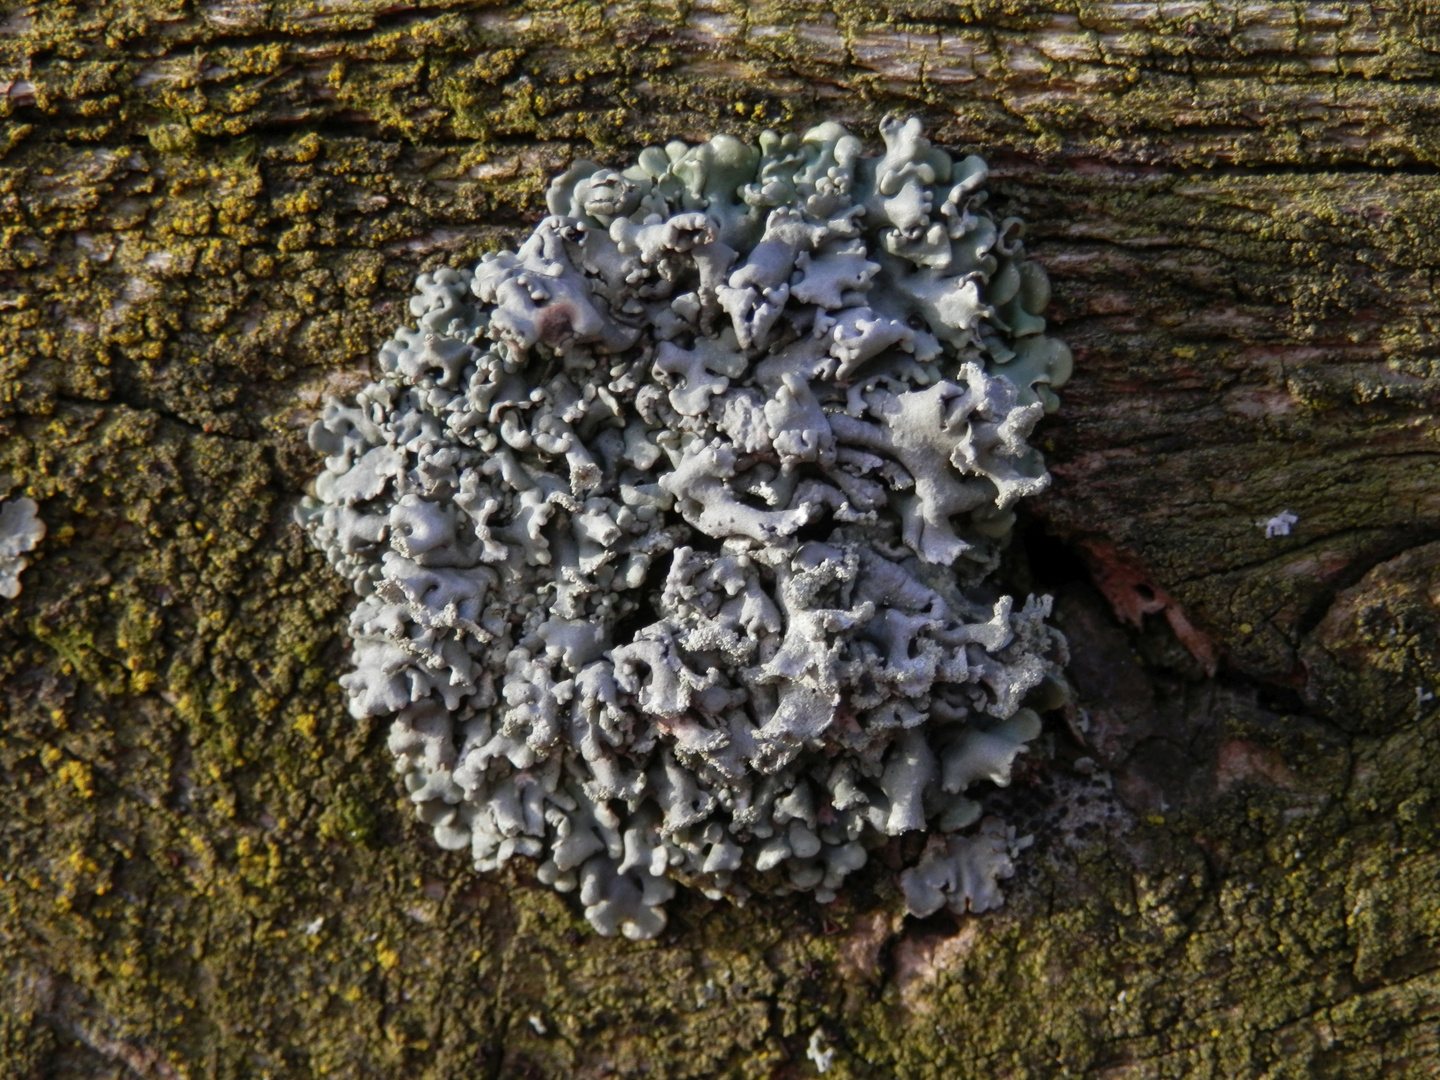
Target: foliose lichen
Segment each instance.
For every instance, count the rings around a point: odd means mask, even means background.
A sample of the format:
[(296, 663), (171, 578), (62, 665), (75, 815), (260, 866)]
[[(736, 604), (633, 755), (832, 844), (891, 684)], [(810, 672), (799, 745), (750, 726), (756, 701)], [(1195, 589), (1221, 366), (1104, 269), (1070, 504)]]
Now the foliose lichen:
[[(1005, 783), (1060, 684), (1065, 642), (1047, 623), (1048, 597), (1017, 602), (990, 582), (1021, 498), (1044, 489), (1049, 477), (1028, 436), (1070, 373), (1069, 351), (1043, 333), (1048, 280), (1024, 254), (1018, 220), (996, 221), (985, 209), (986, 164), (932, 147), (917, 120), (885, 120), (879, 157), (835, 122), (750, 145), (732, 137), (648, 149), (623, 172), (581, 160), (551, 183), (547, 216), (518, 250), (486, 255), (476, 268), (421, 275), (410, 308), (416, 319), (379, 352), (380, 377), (348, 404), (331, 402), (309, 436), (326, 465), (298, 516), (361, 599), (350, 620), (355, 670), (342, 679), (353, 715), (394, 717), (389, 744), (413, 801), (443, 848), (470, 850), (477, 868), (490, 871), (518, 854), (539, 860), (539, 879), (578, 896), (600, 933), (654, 937), (678, 880), (715, 897), (804, 890), (827, 902), (885, 838), (918, 829), (958, 835), (982, 816), (971, 785)], [(941, 845), (905, 881), (912, 909), (993, 907), (1017, 841), (997, 822)]]
[(34, 549), (45, 536), (46, 526), (38, 516), (38, 505), (33, 499), (21, 497), (0, 502), (0, 597), (13, 600), (21, 593), (20, 575), (28, 564), (25, 555)]

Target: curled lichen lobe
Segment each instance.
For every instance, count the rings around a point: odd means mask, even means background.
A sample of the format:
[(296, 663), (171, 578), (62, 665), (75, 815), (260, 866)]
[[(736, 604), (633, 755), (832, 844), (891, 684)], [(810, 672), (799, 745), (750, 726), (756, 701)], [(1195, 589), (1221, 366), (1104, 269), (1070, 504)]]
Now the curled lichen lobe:
[(27, 554), (34, 549), (45, 536), (46, 526), (38, 515), (38, 504), (32, 499), (20, 497), (0, 501), (0, 598), (15, 599), (21, 592), (20, 575), (28, 564)]
[[(328, 460), (300, 517), (361, 598), (351, 618), (355, 669), (342, 680), (355, 716), (393, 716), (390, 745), (413, 799), (443, 847), (469, 849), (482, 870), (521, 854), (539, 859), (541, 880), (578, 894), (597, 929), (643, 937), (657, 933), (676, 878), (718, 895), (798, 888), (829, 900), (883, 837), (931, 827), (954, 834), (981, 816), (966, 792), (977, 781), (1008, 783), (1012, 761), (1039, 728), (1029, 707), (1058, 681), (1064, 642), (1047, 626), (1048, 598), (1017, 603), (989, 583), (1018, 501), (1049, 482), (1029, 435), (1069, 373), (1069, 352), (1044, 334), (1045, 274), (1025, 259), (1017, 222), (988, 215), (981, 159), (956, 161), (923, 138), (918, 121), (885, 121), (879, 157), (833, 122), (796, 136), (651, 148), (623, 172), (580, 161), (551, 184), (548, 215), (516, 251), (486, 255), (475, 269), (421, 275), (408, 326), (380, 351), (381, 377), (348, 405), (332, 402), (310, 436)], [(956, 835), (905, 881), (912, 906), (993, 907), (1014, 839), (992, 826), (973, 841)]]

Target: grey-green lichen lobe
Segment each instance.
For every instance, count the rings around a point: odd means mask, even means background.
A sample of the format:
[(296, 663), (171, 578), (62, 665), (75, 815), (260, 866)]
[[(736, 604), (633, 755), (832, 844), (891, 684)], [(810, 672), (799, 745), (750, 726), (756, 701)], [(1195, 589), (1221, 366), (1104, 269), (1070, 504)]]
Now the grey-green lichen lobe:
[[(1276, 733), (1296, 720), (1226, 706), (1231, 784), (1219, 805), (1140, 821), (1124, 843), (1092, 840), (1017, 888), (1011, 908), (977, 937), (944, 925), (891, 927), (866, 900), (816, 922), (798, 906), (738, 911), (703, 903), (675, 913), (688, 939), (617, 947), (589, 936), (554, 895), (518, 881), (477, 893), (405, 824), (375, 731), (354, 730), (332, 701), (344, 645), (330, 636), (341, 598), (316, 593), (325, 571), (283, 517), (311, 465), (299, 438), (326, 385), (346, 388), (400, 315), (382, 308), (419, 272), (516, 240), (540, 212), (543, 179), (597, 138), (617, 158), (693, 128), (799, 126), (815, 118), (814, 86), (859, 87), (872, 59), (838, 46), (817, 81), (739, 30), (671, 52), (670, 68), (639, 78), (615, 67), (661, 40), (629, 9), (619, 49), (569, 9), (526, 24), (527, 8), (478, 9), (500, 48), (515, 48), (513, 132), (471, 146), (395, 134), (434, 101), (393, 68), (398, 105), (365, 102), (379, 63), (356, 58), (379, 18), (375, 9), (233, 4), (198, 10), (152, 4), (34, 7), (29, 27), (3, 36), (10, 90), (0, 166), (3, 470), (51, 526), (4, 625), (6, 817), (0, 909), (8, 983), (0, 1050), (7, 1075), (123, 1076), (132, 1066), (185, 1076), (599, 1075), (766, 1076), (806, 1070), (805, 1044), (817, 1026), (838, 1050), (830, 1076), (1263, 1076), (1434, 1076), (1435, 845), (1427, 812), (1435, 790), (1435, 713), (1381, 710), (1385, 731), (1294, 745)], [(1225, 472), (1320, 460), (1344, 446), (1429, 447), (1418, 409), (1384, 394), (1425, 365), (1432, 244), (1439, 218), (1425, 176), (1323, 170), (1434, 159), (1422, 10), (1349, 5), (1334, 16), (1347, 56), (1319, 30), (1245, 52), (1246, 22), (1304, 25), (1312, 6), (1273, 3), (1164, 19), (1156, 8), (1075, 4), (1076, 32), (1119, 35), (1103, 67), (1081, 61), (952, 84), (930, 77), (925, 117), (945, 143), (1053, 153), (1054, 173), (1013, 161), (998, 189), (1019, 206), (1056, 284), (1065, 337), (1086, 351), (1046, 457), (1065, 464), (1131, 432), (1105, 405), (1165, 390), (1206, 402), (1232, 388), (1237, 398), (1203, 430), (1236, 433)], [(1285, 605), (1208, 578), (1177, 585), (1210, 529), (1148, 526), (1125, 534), (1187, 604), (1205, 603), (1227, 648)], [(250, 75), (202, 68), (170, 99), (140, 75), (205, 38), (265, 38), (315, 62)], [(1375, 453), (1336, 478), (1330, 505), (1361, 524), (1386, 508), (1392, 481), (1416, 482), (1415, 458)], [(994, 4), (949, 13), (899, 46), (917, 61), (950, 31), (1017, 41), (1036, 31), (1034, 5)], [(1111, 479), (1131, 463), (1061, 487), (1097, 494), (1082, 515), (1055, 501), (1045, 511), (1078, 533), (1140, 512)], [(1264, 546), (1254, 524), (1294, 501), (1282, 484), (1232, 513), (1262, 558), (1314, 542), (1312, 506), (1291, 538)], [(1184, 456), (1151, 431), (1147, 491), (1191, 491)], [(908, 72), (883, 85), (870, 73), (856, 126), (918, 100)], [(396, 119), (358, 133), (322, 127), (337, 61), (350, 108)], [(1210, 73), (1147, 80), (1157, 39)], [(1234, 174), (1145, 175), (1214, 154), (1255, 168)], [(517, 80), (546, 74), (581, 98), (559, 110)], [(1184, 230), (1219, 202), (1258, 229)], [(560, 114), (579, 142), (517, 146)], [(1402, 673), (1380, 693), (1411, 694), (1412, 659), (1401, 653), (1374, 666)], [(159, 202), (191, 197), (211, 212), (180, 217), (173, 231)], [(1257, 422), (1245, 410), (1273, 395), (1295, 409)], [(212, 83), (259, 92), (209, 102)], [(1314, 578), (1283, 586), (1305, 608)], [(501, 230), (455, 236), (483, 215)], [(1252, 572), (1284, 584), (1284, 560)], [(483, 118), (488, 97), (456, 91)], [(282, 201), (307, 188), (320, 206)]]
[(29, 562), (28, 555), (45, 535), (45, 523), (38, 515), (38, 507), (34, 500), (24, 496), (0, 501), (0, 598), (13, 599), (18, 596), (21, 588), (20, 576)]
[[(883, 154), (865, 155), (861, 141), (834, 122), (750, 145), (728, 136), (646, 149), (624, 172), (580, 160), (551, 183), (547, 216), (518, 250), (487, 253), (476, 266), (421, 275), (406, 324), (379, 352), (380, 377), (347, 402), (330, 401), (308, 436), (326, 464), (297, 517), (361, 598), (350, 619), (355, 670), (341, 679), (355, 717), (393, 716), (389, 745), (418, 813), (443, 848), (470, 851), (477, 870), (492, 871), (518, 854), (538, 858), (540, 880), (577, 895), (597, 930), (654, 938), (677, 879), (716, 897), (808, 890), (828, 903), (887, 836), (967, 829), (983, 811), (965, 792), (978, 781), (1008, 785), (1015, 758), (1040, 729), (1033, 710), (1060, 697), (1064, 641), (1043, 626), (1048, 598), (996, 596), (989, 583), (1021, 500), (1049, 484), (1029, 435), (1071, 373), (1070, 352), (1044, 333), (1048, 280), (1024, 254), (1020, 221), (991, 216), (981, 158), (954, 159), (923, 136), (919, 120), (882, 120)], [(993, 909), (1024, 840), (995, 820), (973, 837), (951, 836), (900, 877), (912, 914)]]

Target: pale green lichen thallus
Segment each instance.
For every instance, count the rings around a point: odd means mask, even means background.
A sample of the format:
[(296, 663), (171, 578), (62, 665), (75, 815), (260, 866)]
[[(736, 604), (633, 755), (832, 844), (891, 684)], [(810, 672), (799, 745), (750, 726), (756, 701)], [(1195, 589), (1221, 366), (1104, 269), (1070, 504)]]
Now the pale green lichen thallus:
[(1004, 785), (1061, 681), (1065, 642), (1046, 622), (1049, 598), (1015, 601), (988, 581), (1012, 526), (1016, 501), (1047, 486), (1044, 462), (1027, 440), (1070, 372), (1067, 348), (1043, 334), (1048, 280), (1024, 254), (1019, 223), (986, 212), (984, 161), (933, 148), (914, 119), (884, 121), (878, 156), (836, 123), (750, 145), (732, 137), (649, 149), (623, 171), (580, 161), (551, 184), (548, 215), (518, 251), (489, 254), (474, 268), (421, 275), (408, 326), (380, 351), (381, 376), (350, 404), (330, 403), (310, 437), (327, 462), (299, 516), (361, 598), (350, 620), (355, 669), (342, 680), (353, 715), (393, 717), (389, 744), (419, 813), (444, 848), (468, 850), (481, 871), (520, 855), (538, 860), (540, 880), (577, 895), (599, 932), (654, 937), (678, 881), (718, 898), (803, 890), (829, 901), (877, 844), (911, 829), (937, 836), (901, 884), (913, 912), (994, 907), (1018, 841), (1001, 822), (986, 821), (967, 791), (980, 780)]
[(35, 549), (46, 533), (45, 523), (38, 516), (38, 503), (26, 496), (0, 501), (0, 598), (15, 599), (21, 592), (20, 576), (28, 564), (26, 554)]

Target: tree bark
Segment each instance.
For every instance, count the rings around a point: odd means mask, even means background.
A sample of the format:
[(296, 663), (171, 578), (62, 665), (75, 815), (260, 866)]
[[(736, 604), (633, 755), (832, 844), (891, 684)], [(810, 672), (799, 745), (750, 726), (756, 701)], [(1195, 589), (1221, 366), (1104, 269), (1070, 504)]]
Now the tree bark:
[[(1425, 4), (996, 2), (396, 3), (392, 0), (79, 0), (0, 7), (0, 492), (35, 497), (49, 530), (14, 601), (0, 601), (0, 772), (7, 796), (0, 814), (0, 1075), (22, 1077), (805, 1077), (815, 1031), (837, 1077), (1431, 1077), (1440, 1071), (1440, 705), (1440, 490), (1435, 266), (1440, 264), (1440, 21)], [(800, 898), (733, 906), (683, 894), (658, 942), (604, 940), (526, 870), (479, 877), (410, 818), (377, 725), (349, 720), (339, 690), (348, 595), (290, 520), (316, 462), (302, 436), (323, 397), (360, 386), (422, 270), (467, 263), (528, 231), (548, 177), (577, 155), (628, 163), (645, 144), (839, 119), (868, 138), (888, 111), (919, 114), (938, 143), (991, 160), (996, 198), (1030, 222), (1029, 246), (1054, 280), (1053, 327), (1076, 351), (1076, 375), (1042, 437), (1056, 483), (1031, 512), (1008, 571), (1018, 584), (1056, 592), (1078, 698), (998, 805), (1035, 838), (998, 914), (907, 920), (890, 868), (876, 860), (832, 906)], [(1284, 510), (1299, 518), (1288, 535), (1267, 537), (1266, 522)]]

